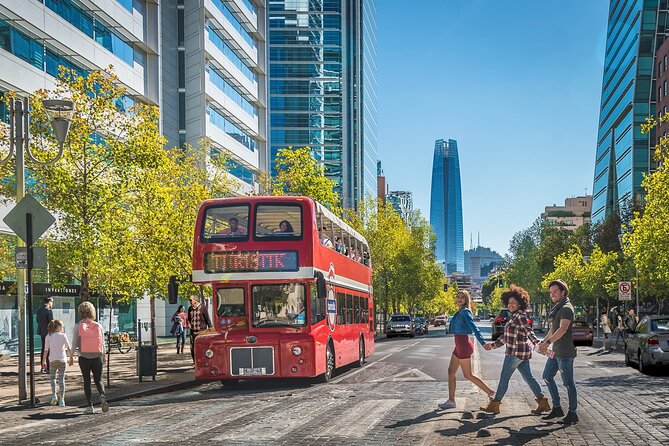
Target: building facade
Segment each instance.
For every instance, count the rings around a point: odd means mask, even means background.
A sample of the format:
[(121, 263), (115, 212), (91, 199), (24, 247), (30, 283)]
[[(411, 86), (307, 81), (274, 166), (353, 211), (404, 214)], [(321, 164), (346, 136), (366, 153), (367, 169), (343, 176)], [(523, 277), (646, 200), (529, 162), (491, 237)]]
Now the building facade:
[(641, 183), (645, 174), (651, 171), (654, 152), (655, 130), (645, 134), (641, 132), (641, 124), (655, 112), (656, 94), (664, 95), (664, 85), (656, 85), (657, 68), (655, 53), (662, 43), (667, 30), (668, 0), (611, 0), (610, 4), (597, 145), (594, 174), (592, 216), (593, 223), (600, 221), (613, 212), (617, 212), (621, 205), (630, 200), (639, 200), (643, 195)]
[(162, 127), (169, 146), (198, 145), (204, 140), (210, 143), (213, 156), (220, 152), (228, 155), (231, 174), (240, 180), (241, 192), (247, 192), (255, 188), (258, 173), (268, 169), (267, 134), (267, 78), (266, 13), (265, 2), (256, 0), (166, 0), (161, 2), (162, 38)]
[[(669, 110), (669, 39), (665, 39), (657, 51), (655, 57), (657, 73), (657, 95), (656, 99), (655, 115), (658, 119), (666, 115)], [(659, 144), (661, 138), (666, 138), (669, 134), (669, 122), (659, 122), (655, 130), (656, 134), (655, 145)], [(651, 171), (656, 168), (654, 158), (651, 162)]]
[(335, 182), (344, 207), (355, 209), (365, 195), (377, 196), (376, 91), (375, 38), (375, 0), (268, 0), (269, 35), (270, 163), (273, 172), (275, 156), (280, 149), (310, 147), (315, 158), (325, 165), (326, 176)]
[(564, 206), (559, 206), (555, 205), (545, 207), (545, 211), (541, 215), (541, 219), (548, 223), (567, 230), (573, 230), (591, 221), (591, 214), (593, 197), (590, 195), (568, 198), (566, 198)]
[(408, 225), (410, 220), (410, 217), (413, 211), (413, 196), (412, 192), (408, 191), (390, 191), (386, 196), (386, 200), (391, 204), (402, 220)]
[(430, 222), (436, 235), (436, 258), (447, 274), (464, 271), (464, 247), (460, 169), (457, 142), (451, 139), (446, 140), (440, 139), (435, 142), (432, 175), (430, 213)]
[(482, 284), (490, 275), (495, 269), (499, 265), (503, 262), (503, 258), (496, 252), (487, 247), (477, 246), (476, 248), (470, 249), (464, 252), (465, 269), (464, 270), (465, 274), (471, 275), (473, 284), (480, 288)]

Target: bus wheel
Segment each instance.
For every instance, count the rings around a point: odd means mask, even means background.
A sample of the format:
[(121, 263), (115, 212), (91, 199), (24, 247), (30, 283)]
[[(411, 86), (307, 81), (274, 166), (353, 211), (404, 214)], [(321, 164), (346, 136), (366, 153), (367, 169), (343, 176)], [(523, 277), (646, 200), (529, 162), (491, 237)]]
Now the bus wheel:
[(359, 359), (356, 364), (357, 367), (363, 367), (365, 363), (365, 350), (364, 339), (361, 337), (359, 341)]
[(326, 351), (326, 370), (324, 374), (320, 376), (320, 381), (324, 383), (330, 382), (333, 376), (335, 367), (335, 358), (331, 343), (328, 343)]
[(239, 385), (239, 379), (221, 379), (220, 381), (223, 386), (228, 387), (234, 387), (238, 385)]

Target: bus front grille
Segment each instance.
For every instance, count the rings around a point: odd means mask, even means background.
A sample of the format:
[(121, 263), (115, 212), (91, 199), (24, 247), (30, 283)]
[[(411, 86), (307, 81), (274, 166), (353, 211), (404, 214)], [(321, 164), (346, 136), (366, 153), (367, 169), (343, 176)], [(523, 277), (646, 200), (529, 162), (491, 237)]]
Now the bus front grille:
[(234, 347), (230, 349), (231, 376), (251, 376), (274, 375), (274, 347)]

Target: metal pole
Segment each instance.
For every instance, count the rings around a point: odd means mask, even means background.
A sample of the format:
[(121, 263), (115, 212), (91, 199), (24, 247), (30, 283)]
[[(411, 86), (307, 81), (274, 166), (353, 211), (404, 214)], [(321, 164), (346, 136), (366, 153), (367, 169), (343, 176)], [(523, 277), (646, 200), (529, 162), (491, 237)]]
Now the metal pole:
[[(24, 144), (26, 144), (29, 137), (29, 126), (24, 126), (24, 109), (22, 101), (18, 99), (12, 99), (10, 102), (10, 143), (15, 154), (16, 160), (15, 168), (16, 202), (20, 202), (25, 193), (24, 168)], [(26, 286), (26, 272), (22, 269), (17, 269), (17, 284), (18, 334), (18, 391), (19, 401), (25, 401), (27, 397), (26, 386), (26, 309), (25, 301), (26, 295), (25, 284)], [(23, 240), (17, 236), (17, 247), (24, 247), (26, 246)], [(27, 113), (28, 107), (28, 100), (25, 98), (25, 110)]]
[(107, 355), (107, 362), (106, 366), (107, 376), (107, 387), (110, 387), (110, 354), (111, 350), (110, 345), (111, 345), (112, 323), (113, 308), (112, 299), (111, 295), (109, 299), (110, 309), (109, 329), (108, 336)]
[(34, 334), (32, 300), (33, 295), (32, 284), (32, 273), (33, 263), (32, 246), (33, 242), (32, 231), (32, 213), (26, 213), (26, 234), (27, 256), (27, 268), (26, 272), (27, 278), (27, 288), (28, 330), (28, 338), (30, 366), (30, 402), (31, 406), (34, 406), (36, 402), (35, 396), (34, 359)]
[(595, 321), (597, 328), (597, 338), (601, 337), (600, 336), (600, 330), (601, 320), (599, 308), (599, 297), (598, 295), (596, 302), (596, 310)]
[(640, 314), (639, 297), (639, 281), (638, 268), (635, 264), (636, 287), (636, 315), (638, 319)]

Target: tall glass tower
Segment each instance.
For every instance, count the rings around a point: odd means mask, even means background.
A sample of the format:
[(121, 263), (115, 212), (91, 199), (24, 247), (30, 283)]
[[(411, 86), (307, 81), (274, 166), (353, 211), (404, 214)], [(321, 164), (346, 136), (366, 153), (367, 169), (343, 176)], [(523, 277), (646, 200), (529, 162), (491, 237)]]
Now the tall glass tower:
[(377, 154), (376, 129), (375, 0), (269, 0), (269, 34), (270, 158), (273, 172), (275, 155), (281, 148), (309, 146), (315, 158), (324, 164), (327, 176), (335, 182), (344, 206), (354, 209), (366, 194), (376, 196), (376, 166)]
[(460, 172), (457, 142), (451, 139), (447, 140), (440, 139), (435, 142), (432, 175), (430, 214), (430, 222), (437, 237), (436, 244), (436, 259), (441, 264), (445, 273), (450, 274), (454, 272), (464, 272), (464, 245)]
[(627, 200), (639, 198), (642, 192), (641, 184), (644, 175), (652, 170), (655, 135), (654, 131), (648, 134), (641, 133), (641, 124), (655, 112), (656, 92), (656, 71), (655, 54), (666, 34), (667, 0), (611, 0), (610, 4), (601, 100), (599, 126), (594, 175), (592, 217), (593, 222), (600, 221), (612, 212), (617, 211), (620, 205)]

